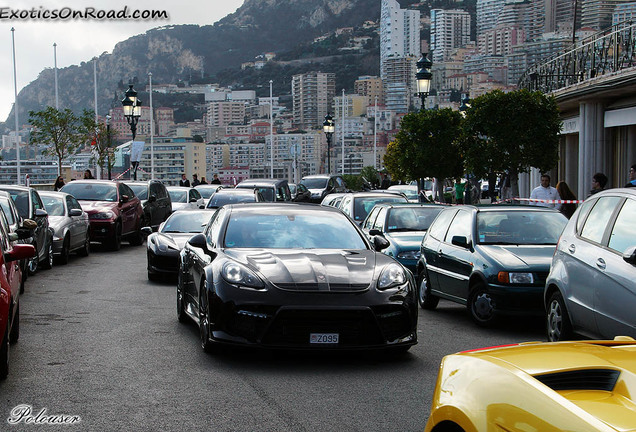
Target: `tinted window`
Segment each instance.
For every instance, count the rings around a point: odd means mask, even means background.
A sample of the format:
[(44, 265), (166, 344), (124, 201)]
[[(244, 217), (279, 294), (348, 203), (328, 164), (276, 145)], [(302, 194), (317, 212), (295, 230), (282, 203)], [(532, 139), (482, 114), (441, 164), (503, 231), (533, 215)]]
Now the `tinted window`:
[(120, 185), (121, 189), (119, 190), (121, 190), (120, 194), (124, 195), (128, 195), (130, 199), (131, 198), (135, 195), (133, 190), (125, 184), (121, 183)]
[(608, 246), (615, 251), (622, 253), (629, 247), (636, 245), (636, 222), (634, 219), (634, 215), (636, 215), (636, 200), (628, 199), (623, 206), (618, 215), (611, 233)]
[(445, 240), (446, 242), (451, 243), (453, 236), (461, 236), (465, 237), (469, 243), (472, 239), (471, 231), (472, 233), (472, 214), (467, 211), (459, 211), (456, 216), (451, 223), (446, 235)]
[(198, 200), (202, 198), (201, 195), (198, 190), (194, 189), (190, 189), (191, 197), (196, 199)]
[(398, 207), (392, 209), (390, 213), (387, 231), (421, 231), (428, 230), (431, 224), (435, 219), (441, 208), (435, 207)]
[(136, 196), (141, 200), (147, 200), (148, 198), (148, 186), (144, 184), (133, 184), (129, 186), (133, 191)]
[(12, 225), (16, 223), (8, 201), (11, 198), (6, 199), (4, 198), (0, 198), (0, 207), (4, 212), (9, 224)]
[(201, 212), (189, 211), (187, 212), (181, 212), (173, 213), (166, 221), (162, 228), (161, 232), (166, 233), (201, 233), (213, 214), (211, 211)]
[(619, 202), (622, 199), (618, 197), (600, 197), (590, 212), (586, 220), (580, 235), (589, 240), (600, 244), (602, 242), (607, 223)]
[(69, 208), (74, 209), (82, 209), (80, 204), (79, 203), (74, 197), (70, 196), (68, 197), (67, 198), (67, 204)]
[(107, 201), (113, 202), (117, 200), (117, 192), (115, 184), (93, 183), (86, 183), (70, 182), (61, 189), (63, 191), (72, 195), (78, 200)]
[(388, 210), (386, 208), (382, 207), (378, 213), (379, 213), (377, 217), (375, 219), (373, 226), (373, 228), (383, 231), (385, 223), (386, 215)]
[(489, 211), (487, 212), (479, 212), (477, 216), (477, 241), (481, 244), (556, 244), (561, 233), (567, 222), (567, 218), (557, 212), (529, 211), (525, 212), (515, 211)]
[(36, 209), (44, 209), (44, 204), (43, 204), (39, 195), (35, 190), (31, 190), (30, 192), (32, 197), (34, 211)]
[(323, 189), (325, 188), (327, 184), (328, 178), (306, 178), (301, 180), (301, 183), (305, 185), (308, 189)]
[(445, 236), (449, 224), (455, 214), (456, 210), (450, 210), (441, 212), (430, 227), (428, 231), (428, 235), (441, 241)]
[(376, 207), (370, 212), (363, 225), (362, 224), (362, 228), (368, 229), (372, 229), (373, 226), (378, 214), (380, 209)]

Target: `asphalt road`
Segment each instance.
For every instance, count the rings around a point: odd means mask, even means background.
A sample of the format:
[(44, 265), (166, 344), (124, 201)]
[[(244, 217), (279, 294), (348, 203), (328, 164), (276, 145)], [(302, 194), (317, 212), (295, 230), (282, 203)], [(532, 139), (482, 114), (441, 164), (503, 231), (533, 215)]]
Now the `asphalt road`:
[[(510, 321), (494, 329), (477, 328), (470, 320), (464, 307), (443, 300), (436, 311), (421, 311), (418, 328), (419, 343), (404, 356), (392, 357), (369, 353), (351, 355), (235, 350), (216, 355), (205, 354), (200, 348), (197, 327), (176, 321), (175, 284), (149, 282), (146, 277), (145, 246), (133, 247), (124, 244), (120, 252), (94, 250), (88, 258), (72, 257), (68, 265), (41, 271), (27, 281), (25, 294), (21, 298), (21, 333), (19, 342), (10, 348), (10, 374), (6, 381), (0, 383), (0, 430), (169, 431), (422, 431), (427, 419), (439, 362), (444, 355), (467, 349), (517, 342), (545, 339), (540, 321)], [(24, 414), (30, 407), (32, 416), (41, 421), (45, 415), (76, 422), (66, 425), (25, 423), (27, 417), (17, 417), (20, 405)], [(16, 426), (8, 424), (11, 418), (22, 419)]]

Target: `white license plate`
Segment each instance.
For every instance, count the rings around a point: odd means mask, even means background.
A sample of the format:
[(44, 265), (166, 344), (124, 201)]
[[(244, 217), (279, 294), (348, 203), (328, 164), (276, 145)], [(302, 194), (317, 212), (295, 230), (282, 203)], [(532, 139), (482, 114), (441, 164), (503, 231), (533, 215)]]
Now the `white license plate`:
[(310, 344), (339, 344), (339, 333), (310, 333)]

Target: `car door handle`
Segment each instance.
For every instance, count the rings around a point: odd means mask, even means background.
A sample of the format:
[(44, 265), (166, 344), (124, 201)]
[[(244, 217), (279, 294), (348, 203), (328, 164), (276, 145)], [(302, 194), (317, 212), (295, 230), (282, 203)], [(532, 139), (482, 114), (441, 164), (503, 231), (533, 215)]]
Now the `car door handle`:
[(598, 260), (597, 258), (596, 265), (597, 267), (605, 271), (606, 265), (605, 261), (601, 258), (599, 258)]
[(568, 248), (569, 252), (571, 253), (575, 253), (576, 249), (575, 245), (573, 244), (571, 244)]

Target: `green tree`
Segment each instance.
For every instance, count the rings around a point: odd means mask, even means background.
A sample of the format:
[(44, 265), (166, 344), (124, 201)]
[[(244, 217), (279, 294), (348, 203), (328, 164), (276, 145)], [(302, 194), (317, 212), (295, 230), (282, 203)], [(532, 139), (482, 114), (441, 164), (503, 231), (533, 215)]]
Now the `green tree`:
[[(50, 106), (41, 111), (29, 111), (30, 120), (29, 121), (33, 128), (30, 139), (32, 144), (44, 144), (49, 146), (42, 153), (46, 155), (56, 156), (58, 161), (58, 175), (62, 174), (62, 161), (68, 156), (75, 153), (81, 144), (86, 141), (87, 133), (84, 127), (84, 122), (79, 118), (69, 109), (59, 110)], [(81, 118), (83, 119), (87, 112), (86, 110)]]
[(380, 183), (379, 176), (379, 172), (372, 166), (367, 166), (362, 168), (360, 175), (363, 178), (368, 182), (374, 187), (379, 187)]
[[(393, 180), (400, 180), (405, 181), (418, 178), (433, 177), (439, 180), (460, 177), (463, 173), (463, 158), (459, 142), (462, 117), (459, 112), (447, 109), (422, 111), (408, 114), (403, 118), (398, 132), (394, 141), (389, 144), (384, 160), (385, 166), (391, 175)], [(442, 198), (438, 187), (438, 201)]]
[(466, 161), (466, 169), (482, 179), (492, 173), (502, 173), (505, 169), (509, 171), (513, 196), (518, 196), (518, 173), (527, 172), (532, 166), (543, 172), (550, 171), (558, 161), (558, 138), (561, 126), (557, 104), (554, 97), (526, 90), (520, 90), (507, 93), (495, 90), (474, 99), (466, 113), (463, 130), (462, 146)]
[(80, 119), (82, 126), (82, 131), (85, 135), (85, 141), (90, 141), (92, 145), (93, 155), (91, 159), (103, 170), (108, 168), (112, 169), (115, 163), (113, 152), (112, 143), (116, 135), (116, 131), (109, 129), (105, 123), (95, 122), (94, 111), (85, 111)]

